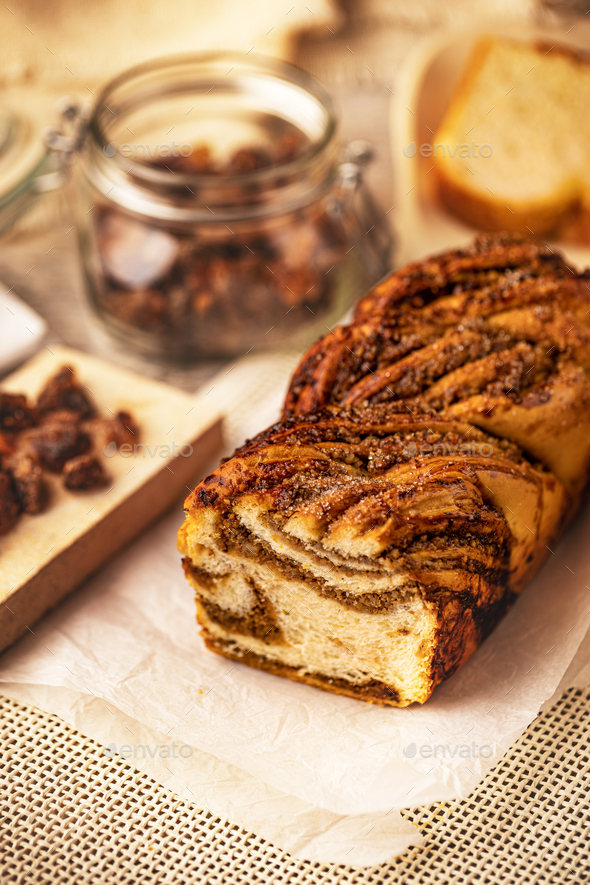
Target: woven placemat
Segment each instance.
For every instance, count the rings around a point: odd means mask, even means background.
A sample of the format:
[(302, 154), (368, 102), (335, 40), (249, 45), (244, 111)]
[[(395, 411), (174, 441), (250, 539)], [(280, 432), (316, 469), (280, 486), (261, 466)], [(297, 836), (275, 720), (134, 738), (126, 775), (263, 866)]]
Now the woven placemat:
[(590, 690), (569, 689), (554, 707), (540, 715), (468, 799), (404, 811), (404, 816), (423, 830), (425, 845), (411, 850), (393, 863), (363, 870), (297, 860), (262, 839), (178, 797), (60, 720), (35, 708), (5, 697), (1, 698), (0, 779), (3, 836), (1, 841), (0, 878), (1, 883), (47, 883), (51, 885), (137, 885), (198, 883), (204, 885), (374, 885), (381, 883), (436, 885), (581, 883), (590, 881)]

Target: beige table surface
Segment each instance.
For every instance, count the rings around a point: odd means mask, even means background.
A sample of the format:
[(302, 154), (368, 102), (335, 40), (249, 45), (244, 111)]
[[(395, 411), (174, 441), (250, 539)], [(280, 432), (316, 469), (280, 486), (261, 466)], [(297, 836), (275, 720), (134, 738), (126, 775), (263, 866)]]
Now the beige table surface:
[[(590, 689), (571, 689), (535, 721), (469, 799), (403, 812), (425, 834), (425, 845), (407, 853), (395, 863), (364, 870), (299, 861), (248, 833), (179, 798), (58, 719), (10, 699), (0, 699), (0, 792), (3, 826), (0, 878), (1, 883), (130, 883), (193, 883), (283, 885), (410, 883), (465, 885), (469, 883), (580, 883), (590, 881)], [(333, 91), (341, 111), (343, 138), (366, 137), (375, 142), (379, 158), (368, 175), (383, 212), (387, 211), (392, 186), (388, 126), (389, 99), (400, 64), (430, 25), (453, 24), (453, 10), (468, 10), (468, 4), (373, 0), (362, 7), (348, 0), (350, 22), (341, 34), (315, 35), (300, 45), (299, 61), (322, 78)], [(0, 278), (49, 321), (52, 339), (82, 349), (193, 392), (223, 366), (213, 361), (186, 368), (150, 364), (123, 349), (106, 335), (85, 302), (71, 221), (67, 209), (53, 207), (50, 229), (0, 244)], [(523, 14), (538, 15), (533, 3), (522, 2)], [(509, 10), (509, 2), (485, 5)]]

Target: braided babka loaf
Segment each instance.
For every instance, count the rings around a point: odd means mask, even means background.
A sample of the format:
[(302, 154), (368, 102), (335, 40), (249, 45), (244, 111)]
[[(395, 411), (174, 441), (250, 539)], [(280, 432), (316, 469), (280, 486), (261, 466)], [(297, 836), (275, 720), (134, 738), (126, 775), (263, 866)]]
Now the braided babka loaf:
[(473, 246), (406, 267), (381, 283), (359, 303), (352, 324), (331, 331), (309, 350), (293, 377), (282, 421), (248, 442), (195, 489), (186, 502), (186, 519), (179, 536), (186, 574), (196, 591), (198, 617), (207, 647), (229, 658), (338, 693), (397, 707), (427, 700), (436, 685), (457, 670), (476, 649), (538, 569), (580, 501), (590, 467), (590, 276), (575, 274), (558, 255), (537, 242), (500, 235), (481, 236)]

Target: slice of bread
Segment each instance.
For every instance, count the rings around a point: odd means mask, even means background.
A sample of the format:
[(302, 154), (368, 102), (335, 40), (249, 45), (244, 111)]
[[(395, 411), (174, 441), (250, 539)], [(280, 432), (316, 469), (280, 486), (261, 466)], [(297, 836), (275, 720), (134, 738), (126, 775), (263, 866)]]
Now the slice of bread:
[(499, 229), (541, 235), (552, 233), (590, 242), (590, 59), (564, 47), (520, 42), (497, 38), (486, 38), (477, 43), (458, 88), (452, 98), (434, 140), (433, 153), (440, 198), (449, 209), (468, 222), (488, 230)]

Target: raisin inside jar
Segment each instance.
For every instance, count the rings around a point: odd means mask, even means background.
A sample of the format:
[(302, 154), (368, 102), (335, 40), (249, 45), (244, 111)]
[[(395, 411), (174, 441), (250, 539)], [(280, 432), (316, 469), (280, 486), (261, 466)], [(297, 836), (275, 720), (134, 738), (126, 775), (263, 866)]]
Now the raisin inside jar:
[[(195, 224), (190, 230), (148, 225), (109, 205), (96, 206), (96, 241), (102, 269), (102, 283), (95, 295), (99, 307), (119, 326), (136, 330), (139, 335), (152, 336), (171, 357), (186, 355), (233, 355), (259, 345), (276, 346), (298, 329), (314, 324), (331, 309), (336, 299), (338, 267), (349, 246), (339, 222), (331, 217), (324, 199), (272, 219), (241, 221), (226, 225), (216, 223), (211, 209), (212, 224)], [(222, 160), (216, 158), (209, 144), (194, 144), (190, 156), (157, 156), (147, 163), (180, 174), (233, 178), (261, 169), (282, 166), (302, 156), (310, 142), (295, 126), (281, 131), (271, 145), (239, 147)], [(252, 183), (237, 181), (235, 188), (252, 188)]]
[(192, 153), (187, 156), (180, 154), (176, 156), (156, 156), (146, 161), (152, 165), (167, 168), (174, 173), (217, 175), (226, 177), (244, 175), (257, 170), (286, 164), (301, 157), (310, 144), (310, 140), (297, 128), (283, 121), (273, 141), (265, 145), (242, 146), (231, 152), (230, 156), (224, 159), (216, 159), (211, 146), (206, 143), (192, 145)]

